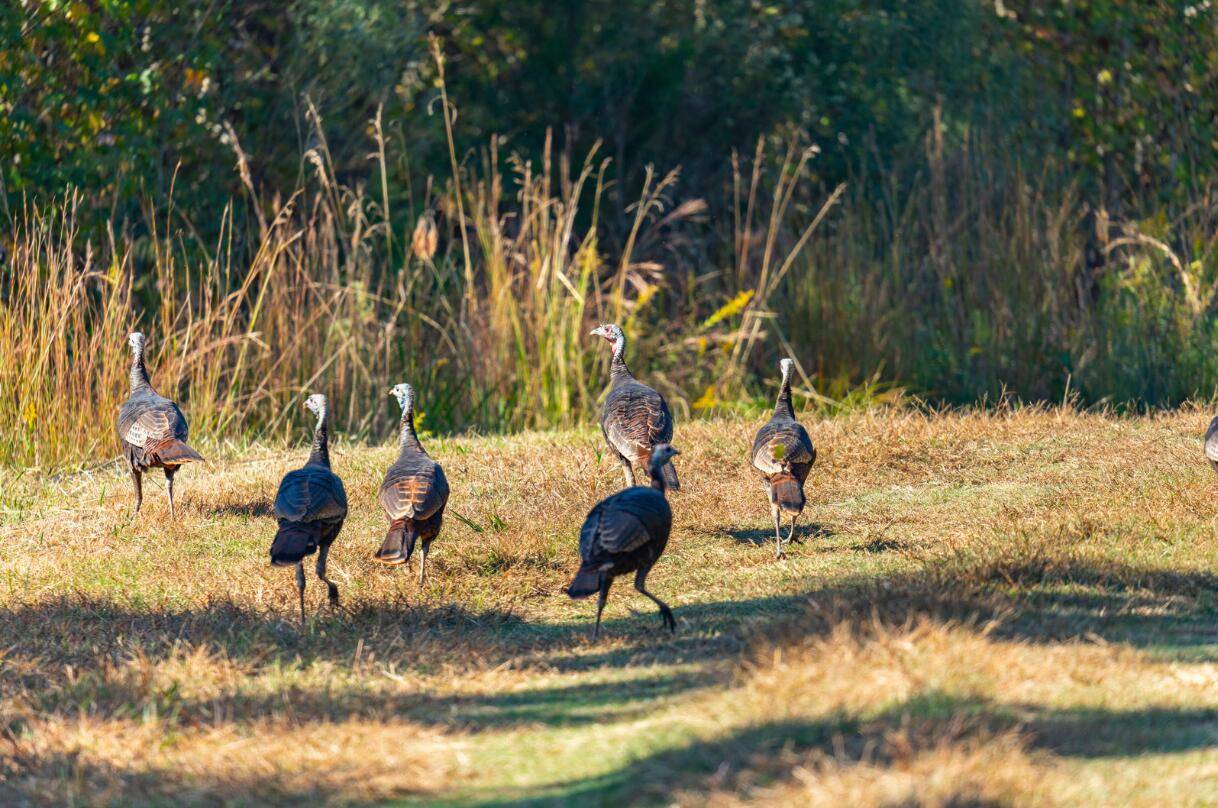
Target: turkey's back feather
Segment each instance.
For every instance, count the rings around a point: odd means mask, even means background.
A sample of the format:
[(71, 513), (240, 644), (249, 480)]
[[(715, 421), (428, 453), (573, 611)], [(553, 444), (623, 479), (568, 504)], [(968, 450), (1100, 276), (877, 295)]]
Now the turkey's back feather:
[(604, 499), (594, 507), (586, 519), (580, 533), (580, 554), (585, 564), (612, 560), (614, 556), (630, 555), (652, 543), (661, 549), (668, 539), (672, 518), (671, 508), (662, 493), (655, 489), (643, 487), (631, 487)]
[(764, 474), (774, 474), (800, 467), (810, 467), (815, 461), (816, 453), (810, 438), (803, 426), (792, 418), (776, 416), (759, 429), (754, 440), (752, 462), (755, 467)]
[(603, 409), (601, 423), (607, 441), (622, 456), (645, 464), (647, 459), (637, 460), (645, 454), (649, 458), (651, 448), (657, 444), (671, 441), (673, 433), (673, 422), (666, 402), (658, 392), (634, 379), (613, 387), (606, 399)]
[(188, 426), (185, 418), (175, 403), (149, 390), (143, 390), (130, 396), (120, 409), (118, 428), (120, 438), (127, 443), (141, 449), (170, 438), (185, 442), (188, 437)]
[(318, 465), (307, 465), (286, 474), (280, 485), (274, 505), (274, 512), (279, 519), (297, 522), (328, 521), (340, 521), (346, 517), (348, 509), (347, 497), (341, 480), (330, 470)]
[(423, 520), (431, 517), (445, 507), (449, 494), (449, 487), (441, 466), (424, 453), (410, 452), (400, 457), (388, 470), (379, 492), (379, 501), (390, 520), (408, 519)]

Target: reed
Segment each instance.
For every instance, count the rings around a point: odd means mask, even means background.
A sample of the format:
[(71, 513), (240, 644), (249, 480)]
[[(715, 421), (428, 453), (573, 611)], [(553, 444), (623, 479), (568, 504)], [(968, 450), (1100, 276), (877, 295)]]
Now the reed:
[[(323, 141), (305, 156), (309, 182), (283, 203), (264, 203), (249, 184), (252, 208), (264, 213), (242, 227), (233, 204), (221, 213), (220, 237), (212, 245), (199, 242), (194, 228), (153, 220), (145, 238), (117, 237), (97, 248), (77, 228), (77, 196), (24, 209), (6, 237), (13, 250), (0, 298), (4, 316), (0, 332), (0, 463), (44, 467), (114, 456), (118, 446), (108, 421), (126, 395), (125, 333), (138, 327), (148, 333), (154, 386), (182, 403), (200, 444), (290, 439), (309, 390), (325, 389), (336, 404), (336, 420), (348, 436), (375, 440), (391, 431), (394, 416), (384, 393), (391, 381), (410, 378), (423, 392), (423, 414), (430, 428), (480, 427), (497, 430), (573, 423), (594, 408), (605, 375), (602, 355), (587, 332), (599, 318), (630, 317), (640, 304), (638, 269), (625, 250), (611, 262), (600, 250), (598, 218), (608, 165), (591, 154), (572, 175), (568, 159), (552, 160), (549, 147), (539, 168), (514, 158), (502, 173), (496, 144), (492, 142), (483, 171), (469, 173), (439, 206), (452, 205), (458, 193), (466, 196), (457, 217), (440, 217), (446, 225), (438, 254), (397, 250), (385, 209), (336, 179)], [(662, 207), (653, 185), (638, 202), (640, 228)], [(471, 241), (467, 271), (463, 232)]]
[(136, 327), (148, 332), (154, 385), (183, 404), (198, 444), (208, 449), (298, 438), (304, 396), (319, 388), (330, 394), (340, 434), (372, 443), (392, 434), (395, 414), (384, 391), (403, 378), (420, 388), (423, 422), (432, 430), (506, 431), (590, 422), (605, 385), (608, 357), (587, 333), (596, 322), (618, 321), (630, 335), (635, 368), (667, 396), (678, 417), (759, 408), (772, 394), (774, 359), (781, 353), (797, 359), (800, 399), (824, 413), (904, 403), (909, 391), (941, 403), (1006, 398), (1169, 404), (1213, 394), (1218, 378), (1212, 310), (1218, 294), (1218, 256), (1210, 207), (1196, 206), (1180, 218), (1107, 220), (1073, 187), (1047, 168), (1035, 174), (971, 142), (952, 151), (929, 137), (927, 151), (907, 167), (861, 171), (848, 185), (826, 190), (817, 183), (815, 147), (759, 143), (749, 159), (733, 158), (725, 202), (679, 198), (679, 174), (648, 171), (629, 204), (610, 207), (611, 166), (595, 149), (578, 162), (547, 142), (536, 165), (491, 141), (478, 159), (454, 160), (454, 175), (442, 184), (429, 178), (427, 199), (408, 213), (390, 211), (390, 155), (376, 120), (371, 121), (375, 190), (336, 177), (318, 110), (308, 107), (312, 139), (299, 189), (285, 200), (261, 198), (235, 131), (229, 134), (245, 196), (218, 212), (218, 226), (196, 227), (184, 211), (149, 217), (139, 236), (112, 228), (100, 242), (80, 229), (78, 193), (21, 207), (0, 235), (9, 267), (0, 285), (0, 465), (44, 468), (95, 462), (119, 453), (110, 422), (126, 392), (125, 334)]

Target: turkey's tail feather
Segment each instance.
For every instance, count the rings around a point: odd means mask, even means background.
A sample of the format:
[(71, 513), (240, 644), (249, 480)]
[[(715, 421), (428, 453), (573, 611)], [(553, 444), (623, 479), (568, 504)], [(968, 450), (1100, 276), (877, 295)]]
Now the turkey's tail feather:
[(279, 527), (270, 550), (271, 563), (275, 566), (290, 566), (316, 551), (320, 543), (322, 535), (322, 524), (316, 522), (310, 523), (294, 522), (282, 519), (279, 522)]
[(661, 474), (664, 480), (667, 490), (680, 491), (680, 486), (676, 471), (672, 463), (668, 461), (661, 469)]
[(587, 597), (599, 591), (601, 584), (601, 573), (596, 570), (588, 570), (581, 568), (567, 589), (567, 593), (573, 600)]
[(405, 564), (412, 554), (418, 535), (417, 529), (413, 523), (406, 520), (397, 520), (391, 523), (381, 547), (374, 555), (374, 560), (387, 565), (398, 565)]
[(145, 450), (145, 457), (153, 461), (158, 461), (162, 464), (176, 466), (191, 462), (198, 462), (203, 460), (202, 456), (184, 442), (175, 438), (168, 438)]
[(791, 474), (783, 472), (772, 476), (769, 481), (773, 495), (773, 500), (783, 512), (797, 515), (801, 513), (805, 504), (805, 499), (802, 487), (796, 478)]

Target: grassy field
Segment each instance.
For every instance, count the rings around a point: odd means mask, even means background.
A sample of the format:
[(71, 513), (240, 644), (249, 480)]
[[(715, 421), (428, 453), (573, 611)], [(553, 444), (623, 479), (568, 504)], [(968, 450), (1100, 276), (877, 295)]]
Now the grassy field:
[(652, 605), (623, 584), (613, 591), (603, 641), (589, 644), (593, 602), (572, 602), (561, 593), (575, 567), (577, 529), (590, 505), (620, 484), (620, 471), (593, 430), (429, 440), (453, 484), (450, 513), (421, 591), (412, 570), (382, 568), (370, 560), (385, 527), (373, 495), (395, 449), (338, 446), (333, 455), (354, 507), (330, 561), (344, 598), (341, 612), (325, 607), (324, 588), (309, 580), (309, 625), (298, 625), (291, 572), (267, 566), (275, 486), (307, 451), (261, 448), (230, 456), (212, 447), (212, 463), (179, 474), (179, 519), (170, 523), (161, 485), (146, 485), (146, 510), (135, 519), (127, 476), (116, 466), (52, 480), (7, 473), (2, 482), (0, 561), (0, 800), (8, 804), (245, 804), (288, 801), (476, 805), (812, 803), (870, 805), (1211, 804), (1218, 789), (1217, 478), (1200, 451), (1207, 415), (1198, 409), (1139, 419), (1027, 409), (993, 414), (872, 413), (808, 424), (821, 455), (811, 477), (804, 541), (776, 562), (766, 502), (745, 461), (755, 421), (681, 423), (673, 538), (648, 583), (677, 610), (678, 633), (665, 635)]

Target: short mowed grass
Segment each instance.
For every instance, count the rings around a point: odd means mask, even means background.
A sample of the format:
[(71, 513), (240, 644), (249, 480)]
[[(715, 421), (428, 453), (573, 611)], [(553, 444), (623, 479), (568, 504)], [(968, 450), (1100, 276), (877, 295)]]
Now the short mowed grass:
[(683, 491), (673, 496), (674, 532), (649, 584), (677, 610), (678, 632), (666, 635), (652, 605), (622, 580), (613, 590), (601, 643), (588, 642), (594, 605), (562, 594), (577, 564), (577, 531), (589, 507), (621, 485), (621, 473), (594, 430), (427, 440), (452, 484), (449, 514), (421, 589), (413, 569), (385, 569), (370, 560), (385, 528), (374, 494), (396, 448), (336, 446), (332, 455), (353, 507), (330, 560), (343, 605), (331, 611), (315, 578), (309, 577), (307, 626), (299, 625), (292, 573), (266, 563), (274, 522), (270, 507), (280, 475), (304, 461), (306, 449), (210, 450), (211, 462), (179, 474), (179, 519), (169, 522), (162, 486), (147, 483), (144, 513), (135, 517), (127, 475), (117, 465), (61, 478), (7, 472), (0, 493), (0, 801), (9, 804), (245, 804), (286, 803), (497, 805), (639, 804), (1012, 805), (1207, 804), (1218, 794), (1218, 479), (1200, 452), (1206, 414), (1196, 408), (1147, 418), (1029, 409), (987, 413), (872, 412), (807, 423), (818, 449), (800, 543), (775, 561), (767, 503), (746, 461), (754, 420), (680, 423), (675, 440)]

